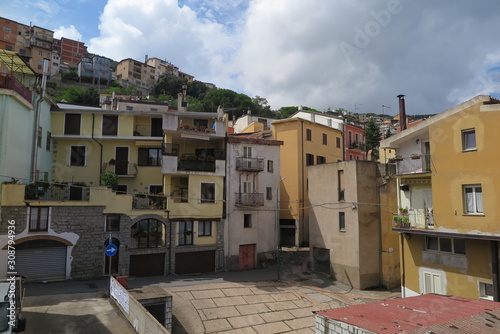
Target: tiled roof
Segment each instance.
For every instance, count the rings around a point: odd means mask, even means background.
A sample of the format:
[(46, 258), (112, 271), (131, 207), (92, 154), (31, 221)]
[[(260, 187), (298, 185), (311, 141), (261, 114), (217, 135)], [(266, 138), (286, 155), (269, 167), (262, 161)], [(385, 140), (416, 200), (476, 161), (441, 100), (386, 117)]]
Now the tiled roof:
[(355, 326), (378, 333), (491, 333), (500, 333), (500, 303), (485, 300), (430, 294), (418, 296), (364, 304), (316, 312), (317, 315)]

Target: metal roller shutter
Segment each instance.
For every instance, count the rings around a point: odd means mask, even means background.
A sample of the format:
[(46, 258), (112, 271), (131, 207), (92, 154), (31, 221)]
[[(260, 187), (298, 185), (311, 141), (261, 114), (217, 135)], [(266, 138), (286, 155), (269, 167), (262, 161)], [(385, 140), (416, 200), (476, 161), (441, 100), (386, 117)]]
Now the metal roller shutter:
[(42, 248), (22, 249), (16, 250), (16, 270), (18, 274), (26, 276), (28, 281), (43, 281), (62, 280), (66, 279), (66, 269), (67, 247), (46, 247)]
[(177, 253), (175, 259), (175, 274), (187, 274), (200, 273), (215, 272), (215, 251), (196, 251), (198, 252)]

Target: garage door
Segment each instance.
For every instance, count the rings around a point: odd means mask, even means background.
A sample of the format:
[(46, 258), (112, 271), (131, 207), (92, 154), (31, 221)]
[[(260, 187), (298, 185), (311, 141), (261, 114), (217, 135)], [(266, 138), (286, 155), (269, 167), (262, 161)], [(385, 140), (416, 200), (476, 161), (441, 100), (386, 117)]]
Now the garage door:
[(67, 246), (61, 243), (55, 242), (50, 242), (58, 246), (54, 247), (36, 247), (44, 244), (47, 245), (48, 243), (27, 242), (19, 245), (24, 247), (16, 249), (16, 270), (18, 274), (26, 276), (28, 281), (47, 281), (62, 280), (66, 279), (66, 270)]
[(198, 273), (215, 272), (215, 251), (201, 251), (199, 252), (177, 253), (175, 259), (175, 274), (189, 274)]
[(154, 254), (134, 255), (130, 256), (130, 264), (129, 275), (138, 277), (151, 276), (159, 276), (164, 275), (165, 253), (157, 253), (159, 254)]

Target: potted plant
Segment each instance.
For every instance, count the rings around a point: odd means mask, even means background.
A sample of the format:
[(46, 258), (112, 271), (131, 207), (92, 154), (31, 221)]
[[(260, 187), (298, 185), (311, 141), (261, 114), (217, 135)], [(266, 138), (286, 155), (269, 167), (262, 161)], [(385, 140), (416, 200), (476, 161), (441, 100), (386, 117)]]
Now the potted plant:
[(420, 159), (421, 155), (419, 154), (412, 154), (410, 155), (411, 159), (415, 160)]
[(215, 161), (215, 157), (213, 156), (208, 156), (204, 159), (207, 159), (205, 160), (211, 162)]
[(399, 208), (400, 215), (401, 214), (408, 214), (408, 209), (406, 208), (401, 208), (403, 207)]
[(115, 159), (111, 159), (109, 162), (109, 165), (116, 165), (116, 160)]
[(135, 194), (135, 197), (140, 198), (146, 198), (146, 193), (140, 192), (139, 192)]
[(403, 159), (404, 158), (400, 155), (396, 155), (393, 159), (397, 162), (398, 161), (402, 161)]

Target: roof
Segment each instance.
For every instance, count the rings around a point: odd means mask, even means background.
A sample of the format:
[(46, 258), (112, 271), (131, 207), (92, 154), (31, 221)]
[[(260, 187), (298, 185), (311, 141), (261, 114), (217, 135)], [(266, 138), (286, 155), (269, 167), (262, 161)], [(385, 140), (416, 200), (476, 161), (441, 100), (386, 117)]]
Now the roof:
[(346, 307), (315, 312), (319, 316), (353, 325), (357, 327), (378, 333), (481, 333), (500, 332), (500, 303), (486, 300), (431, 294), (426, 294), (418, 296), (350, 306)]
[(264, 131), (257, 132), (251, 133), (246, 133), (232, 134), (228, 136), (228, 143), (244, 143), (251, 144), (272, 145), (282, 145), (285, 143), (279, 140), (267, 139), (266, 138), (272, 137), (272, 133), (269, 129)]
[(35, 73), (30, 66), (25, 63), (15, 52), (4, 50), (0, 50), (0, 62), (2, 63), (10, 70), (17, 73), (21, 73), (35, 75)]
[(409, 136), (416, 135), (423, 132), (428, 131), (428, 127), (433, 124), (445, 118), (455, 114), (476, 104), (479, 103), (489, 104), (494, 103), (499, 103), (500, 101), (494, 99), (489, 96), (485, 95), (479, 95), (471, 99), (449, 109), (426, 119), (421, 122), (385, 139), (380, 142), (380, 148), (393, 148), (397, 146), (401, 140), (405, 140)]
[(289, 118), (276, 120), (271, 123), (271, 125), (277, 125), (285, 123), (300, 122), (309, 123), (307, 124), (312, 124), (328, 129), (339, 132), (342, 132), (342, 130), (319, 123), (313, 121), (298, 117), (292, 117), (294, 118)]

